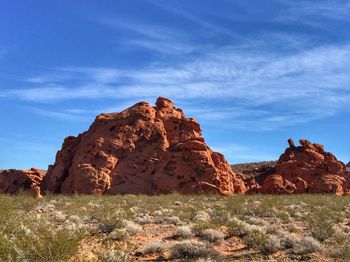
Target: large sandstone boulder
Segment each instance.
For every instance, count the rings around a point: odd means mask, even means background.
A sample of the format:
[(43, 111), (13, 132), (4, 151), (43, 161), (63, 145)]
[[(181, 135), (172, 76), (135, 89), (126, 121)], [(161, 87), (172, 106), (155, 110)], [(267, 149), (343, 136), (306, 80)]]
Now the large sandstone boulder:
[(286, 150), (280, 157), (276, 167), (276, 174), (271, 175), (266, 178), (262, 185), (261, 190), (262, 193), (272, 194), (291, 193), (333, 193), (339, 195), (350, 194), (350, 173), (346, 171), (346, 167), (345, 164), (337, 160), (333, 154), (324, 151), (324, 147), (319, 144), (314, 144), (306, 140), (299, 140), (301, 146), (295, 146), (293, 141), (290, 138), (289, 142), (289, 146)]
[(33, 168), (29, 170), (14, 170), (16, 169), (2, 170), (0, 172), (0, 193), (4, 193), (15, 194), (21, 191), (29, 191), (33, 196), (37, 198), (41, 198), (40, 189), (40, 184), (44, 177), (47, 172), (39, 169)]
[(296, 190), (296, 186), (291, 182), (283, 178), (281, 175), (274, 174), (269, 176), (268, 176), (263, 183), (260, 191), (266, 194), (279, 194), (294, 193)]
[(50, 166), (41, 189), (52, 192), (70, 194), (74, 193), (95, 194), (155, 194), (175, 192), (184, 193), (214, 192), (226, 195), (234, 193), (243, 193), (245, 189), (244, 183), (232, 171), (222, 154), (214, 152), (207, 146), (202, 136), (200, 126), (193, 118), (186, 118), (181, 109), (175, 108), (172, 102), (165, 98), (159, 98), (154, 107), (145, 102), (140, 102), (120, 113), (100, 114), (91, 126), (88, 131), (76, 137), (66, 137), (62, 149), (57, 153), (55, 165)]

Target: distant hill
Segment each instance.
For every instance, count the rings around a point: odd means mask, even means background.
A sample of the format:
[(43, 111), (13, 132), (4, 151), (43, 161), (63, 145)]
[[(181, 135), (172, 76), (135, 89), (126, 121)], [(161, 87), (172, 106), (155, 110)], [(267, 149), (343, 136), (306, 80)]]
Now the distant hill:
[(242, 175), (244, 180), (247, 181), (253, 178), (259, 183), (262, 183), (268, 175), (275, 173), (275, 167), (277, 163), (277, 161), (266, 161), (262, 162), (258, 162), (246, 163), (235, 164), (231, 165), (232, 170), (236, 173)]
[[(277, 161), (265, 161), (263, 162), (256, 162), (246, 163), (232, 164), (231, 167), (233, 171), (237, 174), (241, 174), (242, 175), (244, 180), (247, 181), (253, 178), (255, 178), (258, 183), (262, 183), (267, 176), (271, 174), (275, 173), (275, 167), (277, 163)], [(350, 171), (350, 162), (345, 166), (347, 166), (347, 170)]]

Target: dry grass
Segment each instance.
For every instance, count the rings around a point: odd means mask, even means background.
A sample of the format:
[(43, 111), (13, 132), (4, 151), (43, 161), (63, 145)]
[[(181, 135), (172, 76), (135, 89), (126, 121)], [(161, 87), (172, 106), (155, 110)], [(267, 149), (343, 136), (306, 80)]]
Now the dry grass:
[(280, 257), (284, 257), (284, 261), (350, 261), (350, 197), (340, 197), (329, 195), (307, 195), (275, 196), (262, 195), (221, 197), (216, 195), (192, 195), (186, 196), (175, 194), (156, 196), (58, 196), (50, 195), (41, 200), (35, 200), (26, 195), (10, 196), (0, 195), (0, 261), (132, 261), (142, 258), (175, 261), (190, 259), (205, 261), (262, 260), (276, 260)]

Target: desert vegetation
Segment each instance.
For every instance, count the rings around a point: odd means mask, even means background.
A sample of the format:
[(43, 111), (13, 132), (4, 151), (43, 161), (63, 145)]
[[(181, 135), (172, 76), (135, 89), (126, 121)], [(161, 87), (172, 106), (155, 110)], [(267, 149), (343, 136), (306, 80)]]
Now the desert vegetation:
[(0, 195), (0, 261), (183, 261), (255, 261), (259, 260), (284, 261), (306, 260), (313, 261), (350, 261), (350, 198), (331, 195), (279, 195), (275, 196), (263, 195), (221, 197), (216, 195), (181, 195), (175, 194), (155, 196), (134, 195), (114, 196), (73, 196), (49, 195), (38, 201), (24, 194), (14, 196)]

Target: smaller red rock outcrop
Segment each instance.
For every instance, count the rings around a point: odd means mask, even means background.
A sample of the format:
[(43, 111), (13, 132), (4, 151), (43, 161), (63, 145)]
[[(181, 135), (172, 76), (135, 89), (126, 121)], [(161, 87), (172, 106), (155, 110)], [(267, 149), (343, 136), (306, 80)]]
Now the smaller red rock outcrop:
[(304, 139), (299, 141), (301, 146), (295, 146), (293, 140), (288, 140), (289, 146), (279, 159), (276, 166), (276, 173), (267, 177), (264, 181), (261, 188), (261, 192), (267, 194), (274, 194), (307, 193), (333, 193), (339, 195), (350, 194), (350, 173), (347, 172), (345, 164), (340, 161), (338, 161), (334, 155), (325, 151), (323, 146), (319, 144), (314, 144), (309, 141)]
[(0, 193), (4, 193), (15, 194), (22, 190), (28, 191), (36, 198), (42, 198), (40, 191), (40, 185), (46, 173), (46, 171), (35, 168), (28, 170), (15, 170), (17, 169), (1, 170), (0, 173)]

